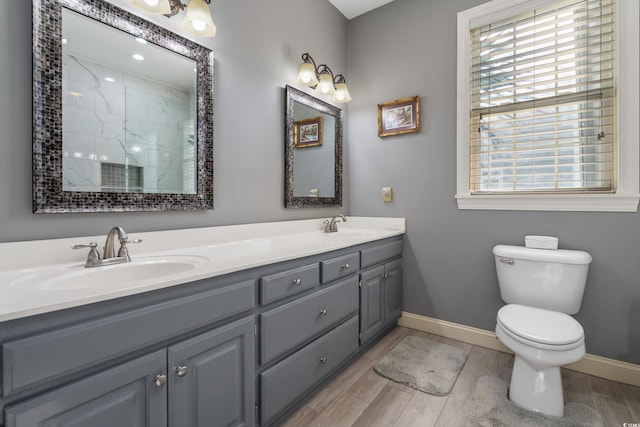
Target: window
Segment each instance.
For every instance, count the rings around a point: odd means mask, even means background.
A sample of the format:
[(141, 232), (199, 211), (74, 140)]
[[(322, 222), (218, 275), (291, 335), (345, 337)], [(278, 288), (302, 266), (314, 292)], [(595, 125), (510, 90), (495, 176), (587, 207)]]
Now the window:
[[(568, 210), (636, 211), (638, 203), (638, 126), (629, 122), (637, 122), (638, 109), (637, 65), (629, 64), (628, 55), (638, 60), (637, 1), (619, 0), (617, 14), (615, 0), (579, 0), (549, 1), (496, 0), (458, 14), (458, 207), (465, 209)], [(635, 26), (637, 34), (628, 42), (615, 35)], [(627, 18), (622, 12), (622, 8), (634, 18)], [(635, 67), (635, 83), (632, 71), (627, 66)]]

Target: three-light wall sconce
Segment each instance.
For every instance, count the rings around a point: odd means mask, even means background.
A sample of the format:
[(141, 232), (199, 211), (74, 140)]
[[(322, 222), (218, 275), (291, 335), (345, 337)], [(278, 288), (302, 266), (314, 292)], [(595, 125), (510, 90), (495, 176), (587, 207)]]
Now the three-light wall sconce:
[(313, 88), (315, 87), (315, 94), (321, 96), (330, 97), (335, 103), (347, 103), (352, 99), (349, 93), (344, 76), (341, 74), (334, 75), (333, 71), (325, 64), (321, 64), (317, 66), (314, 60), (307, 52), (302, 55), (303, 64), (300, 67), (296, 84)]
[(171, 17), (186, 9), (185, 15), (182, 22), (182, 27), (185, 32), (194, 36), (203, 37), (214, 37), (216, 33), (216, 27), (213, 21), (209, 4), (212, 0), (190, 0), (188, 4), (184, 4), (179, 0), (132, 0), (131, 2), (134, 7), (151, 14), (160, 14)]

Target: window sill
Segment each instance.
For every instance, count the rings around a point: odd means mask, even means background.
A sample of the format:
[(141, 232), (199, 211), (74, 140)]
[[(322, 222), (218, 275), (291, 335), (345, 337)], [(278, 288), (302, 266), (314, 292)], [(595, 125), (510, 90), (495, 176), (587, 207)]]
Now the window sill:
[(587, 195), (577, 194), (563, 194), (487, 195), (456, 194), (458, 209), (467, 210), (501, 210), (524, 211), (580, 211), (603, 212), (637, 212), (640, 194), (591, 194)]

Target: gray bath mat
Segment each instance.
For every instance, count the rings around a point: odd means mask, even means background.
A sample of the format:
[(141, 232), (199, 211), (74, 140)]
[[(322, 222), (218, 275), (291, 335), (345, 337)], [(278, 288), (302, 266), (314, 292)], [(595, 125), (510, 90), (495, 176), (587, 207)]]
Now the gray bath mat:
[(480, 378), (476, 385), (473, 393), (464, 404), (463, 414), (465, 427), (580, 427), (588, 426), (593, 427), (603, 427), (604, 423), (598, 412), (588, 406), (577, 403), (566, 403), (565, 408), (565, 413), (563, 417), (546, 416), (523, 409), (511, 403), (508, 399), (507, 385), (501, 380), (495, 377), (486, 376)]
[(436, 342), (427, 338), (416, 336), (406, 336), (391, 349), (373, 368), (377, 373), (396, 382), (408, 385), (413, 388), (435, 396), (444, 396), (449, 394), (468, 356), (468, 351), (449, 345)]

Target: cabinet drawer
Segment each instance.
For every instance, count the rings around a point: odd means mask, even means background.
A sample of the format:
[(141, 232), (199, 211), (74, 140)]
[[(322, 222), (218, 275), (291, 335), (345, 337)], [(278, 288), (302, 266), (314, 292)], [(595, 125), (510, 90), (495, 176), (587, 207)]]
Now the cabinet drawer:
[(252, 309), (255, 304), (255, 281), (251, 280), (128, 312), (103, 318), (85, 323), (5, 343), (2, 346), (3, 358), (3, 395), (7, 396), (23, 388), (43, 382), (79, 370), (89, 367), (146, 346), (242, 312)]
[(262, 365), (269, 362), (302, 344), (322, 331), (330, 328), (357, 311), (359, 302), (357, 277), (355, 276), (349, 279), (310, 295), (261, 314), (261, 359)]
[(282, 272), (260, 278), (260, 303), (264, 305), (315, 286), (319, 283), (319, 268), (317, 263)]
[(266, 370), (260, 374), (261, 394), (261, 421), (263, 425), (268, 422), (329, 374), (358, 349), (358, 316), (354, 316), (347, 321), (271, 368)]
[(365, 268), (391, 258), (402, 255), (403, 241), (401, 240), (386, 243), (372, 248), (366, 249), (361, 251), (361, 268)]
[(322, 279), (322, 283), (327, 283), (342, 277), (355, 273), (359, 268), (359, 255), (356, 251), (355, 253), (335, 258), (321, 262)]

